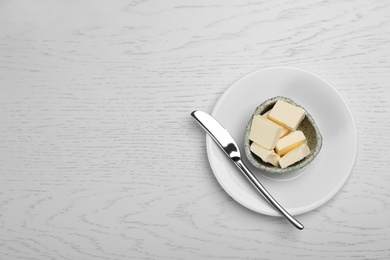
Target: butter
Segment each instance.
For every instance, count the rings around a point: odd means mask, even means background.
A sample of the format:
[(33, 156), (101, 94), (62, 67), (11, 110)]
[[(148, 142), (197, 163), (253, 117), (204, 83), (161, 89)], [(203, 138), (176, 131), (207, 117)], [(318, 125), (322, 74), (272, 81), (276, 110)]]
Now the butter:
[(271, 110), (269, 110), (262, 115), (262, 116), (266, 118), (268, 118), (269, 114), (270, 114)]
[(280, 156), (277, 154), (272, 150), (270, 150), (266, 149), (259, 145), (254, 142), (253, 142), (250, 147), (250, 150), (259, 157), (265, 162), (270, 163), (275, 166), (278, 167), (279, 167), (279, 162)]
[(282, 100), (278, 100), (272, 109), (268, 116), (269, 119), (282, 126), (290, 130), (295, 131), (302, 120), (304, 119), (305, 115), (305, 111), (303, 108), (293, 105)]
[[(287, 129), (283, 127), (282, 132), (280, 138), (284, 137), (285, 136), (290, 133), (290, 130)], [(269, 113), (270, 115), (271, 110), (269, 110), (262, 115), (262, 116), (268, 119)], [(274, 122), (270, 120), (270, 121), (274, 123)]]
[(305, 143), (306, 143), (306, 138), (302, 131), (294, 131), (286, 136), (278, 140), (278, 141), (275, 147), (275, 150), (278, 155), (282, 156), (290, 151), (295, 148)]
[(307, 156), (310, 152), (310, 150), (306, 143), (305, 143), (301, 145), (292, 150), (279, 159), (279, 163), (281, 168), (285, 168), (301, 160)]
[(254, 116), (252, 123), (251, 130), (249, 135), (249, 139), (261, 146), (269, 150), (271, 150), (275, 148), (277, 142), (281, 135), (283, 128), (264, 117), (260, 115), (256, 115), (258, 116)]

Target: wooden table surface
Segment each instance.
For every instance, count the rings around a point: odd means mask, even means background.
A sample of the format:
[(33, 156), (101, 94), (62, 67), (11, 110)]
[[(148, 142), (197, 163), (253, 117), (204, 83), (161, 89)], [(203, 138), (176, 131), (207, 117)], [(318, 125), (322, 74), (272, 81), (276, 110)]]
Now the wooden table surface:
[[(0, 2), (0, 259), (285, 259), (390, 259), (390, 172), (389, 168), (390, 124), (390, 1), (194, 1), (143, 1), (93, 1), (5, 0)], [(282, 218), (266, 216), (248, 210), (226, 194), (215, 178), (207, 159), (204, 133), (190, 116), (191, 110), (200, 109), (210, 113), (221, 95), (231, 84), (247, 73), (270, 66), (291, 66), (309, 70), (329, 80), (349, 103), (356, 122), (358, 137), (358, 154), (351, 176), (337, 195), (320, 208), (299, 216), (306, 229), (297, 231)]]

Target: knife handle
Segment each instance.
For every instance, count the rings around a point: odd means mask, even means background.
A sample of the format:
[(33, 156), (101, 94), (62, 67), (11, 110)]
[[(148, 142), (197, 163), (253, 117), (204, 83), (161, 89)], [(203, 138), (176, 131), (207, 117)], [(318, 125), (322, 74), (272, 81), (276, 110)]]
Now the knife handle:
[(255, 187), (264, 197), (274, 208), (278, 211), (292, 224), (297, 228), (301, 230), (305, 227), (287, 212), (271, 195), (246, 166), (243, 162), (242, 160), (235, 160), (234, 162), (238, 167)]

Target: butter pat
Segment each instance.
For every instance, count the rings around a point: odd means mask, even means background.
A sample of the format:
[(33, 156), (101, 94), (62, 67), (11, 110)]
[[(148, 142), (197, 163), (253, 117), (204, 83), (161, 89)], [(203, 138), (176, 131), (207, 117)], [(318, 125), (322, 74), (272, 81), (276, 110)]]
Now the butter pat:
[(304, 119), (305, 115), (305, 111), (303, 108), (293, 105), (282, 100), (278, 100), (272, 109), (269, 115), (268, 116), (269, 119), (282, 126), (290, 130), (295, 131), (302, 120)]
[(310, 152), (310, 150), (307, 144), (303, 144), (292, 150), (279, 159), (279, 163), (281, 168), (285, 168), (301, 160), (307, 156)]
[(282, 156), (290, 151), (295, 148), (305, 143), (306, 143), (306, 138), (302, 131), (294, 131), (288, 135), (278, 140), (277, 144), (276, 145), (275, 150), (278, 155)]
[[(282, 132), (280, 138), (284, 137), (285, 136), (290, 133), (290, 130), (287, 129), (283, 127), (282, 130)], [(262, 115), (262, 116), (268, 119), (269, 113), (270, 115), (271, 110), (269, 110)], [(270, 121), (274, 123), (274, 122), (270, 120)]]
[(275, 166), (277, 167), (279, 166), (279, 162), (280, 156), (277, 154), (272, 150), (270, 150), (266, 149), (259, 145), (254, 142), (253, 142), (250, 147), (250, 150), (259, 157), (265, 162), (270, 163)]
[(262, 115), (262, 116), (266, 118), (268, 118), (269, 114), (270, 114), (271, 110), (269, 110)]
[(258, 116), (254, 116), (252, 123), (251, 130), (249, 135), (249, 139), (261, 146), (269, 150), (270, 150), (274, 149), (277, 142), (281, 135), (282, 131), (282, 127), (276, 124), (260, 115), (256, 115)]

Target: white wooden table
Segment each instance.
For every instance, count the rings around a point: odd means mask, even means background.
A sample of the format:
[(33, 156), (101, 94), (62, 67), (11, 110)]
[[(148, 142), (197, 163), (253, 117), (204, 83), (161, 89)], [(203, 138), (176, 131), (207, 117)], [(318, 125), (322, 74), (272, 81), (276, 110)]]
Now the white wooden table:
[[(141, 1), (33, 1), (0, 1), (0, 259), (275, 259), (390, 259), (390, 172), (389, 168), (390, 124), (390, 1), (384, 1)], [(216, 180), (207, 161), (204, 133), (190, 116), (192, 110), (199, 109), (210, 112), (221, 95), (232, 83), (247, 73), (271, 66), (291, 66), (310, 70), (332, 82), (349, 103), (356, 121), (359, 140), (356, 164), (350, 177), (339, 193), (322, 207), (298, 217), (306, 225), (303, 231), (296, 230), (282, 218), (265, 216), (246, 209), (225, 193)]]

